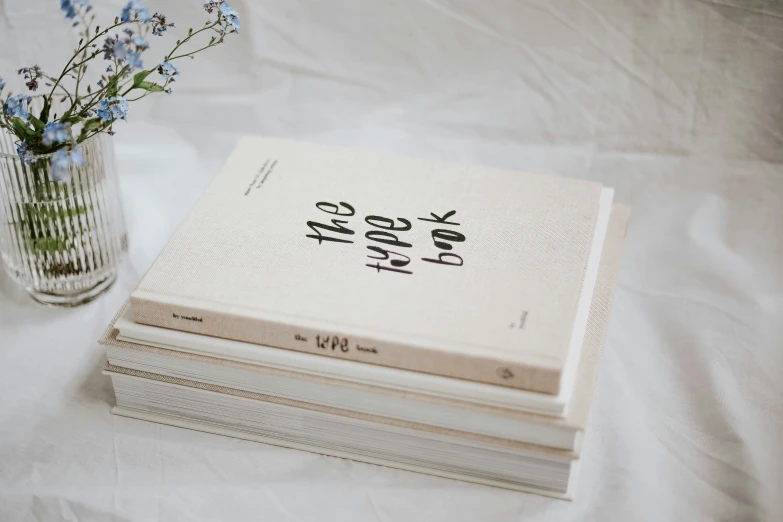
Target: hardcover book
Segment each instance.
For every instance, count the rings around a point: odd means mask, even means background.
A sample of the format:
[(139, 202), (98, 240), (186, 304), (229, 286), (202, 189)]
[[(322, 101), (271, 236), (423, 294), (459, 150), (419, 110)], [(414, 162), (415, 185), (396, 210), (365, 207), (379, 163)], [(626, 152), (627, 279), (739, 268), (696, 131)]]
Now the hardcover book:
[(332, 148), (249, 136), (242, 141), (131, 296), (131, 318), (137, 323), (298, 351), (556, 395), (574, 382), (612, 202), (612, 191), (594, 182)]

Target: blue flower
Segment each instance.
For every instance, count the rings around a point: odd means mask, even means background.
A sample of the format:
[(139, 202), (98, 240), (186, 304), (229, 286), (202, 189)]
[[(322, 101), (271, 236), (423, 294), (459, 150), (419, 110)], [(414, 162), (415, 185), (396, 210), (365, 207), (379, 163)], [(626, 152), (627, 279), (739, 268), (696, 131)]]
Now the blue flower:
[(24, 104), (26, 103), (29, 105), (33, 99), (29, 96), (23, 95), (18, 95), (8, 99), (4, 105), (4, 112), (7, 117), (17, 117), (26, 121), (30, 115)]
[(22, 141), (17, 148), (17, 153), (20, 159), (25, 165), (29, 165), (35, 158), (35, 154), (28, 149), (28, 144), (24, 141)]
[(84, 158), (82, 150), (75, 150), (71, 151), (71, 162), (73, 165), (82, 166), (84, 165)]
[(77, 14), (76, 8), (71, 0), (61, 0), (61, 9), (65, 14), (68, 19), (74, 19)]
[(113, 72), (113, 69), (111, 65), (109, 65), (106, 70), (106, 72)]
[(168, 94), (171, 95), (173, 91), (171, 90), (173, 89), (169, 88), (164, 91)]
[(95, 83), (99, 86), (98, 87), (102, 88), (104, 87), (104, 83), (103, 79), (100, 80)]
[(70, 132), (70, 124), (51, 122), (46, 124), (42, 136), (42, 143), (47, 147), (68, 141), (71, 139)]
[(143, 38), (138, 36), (132, 39), (132, 43), (140, 50), (145, 50), (149, 48), (149, 43)]
[(108, 60), (115, 59), (125, 62), (133, 68), (143, 68), (140, 51), (133, 51), (130, 45), (132, 41), (128, 38), (121, 38), (118, 36), (108, 36), (105, 41), (103, 47), (104, 55), (104, 59)]
[(125, 43), (117, 37), (112, 36), (108, 36), (105, 40), (103, 45), (104, 57), (105, 60), (110, 60), (114, 58), (124, 58), (125, 54), (127, 51), (127, 47)]
[(57, 181), (69, 181), (71, 176), (70, 169), (71, 166), (82, 166), (84, 163), (84, 158), (81, 150), (77, 150), (69, 151), (65, 149), (60, 149), (53, 154), (50, 161), (50, 165), (53, 178)]
[(134, 68), (138, 68), (139, 69), (143, 68), (143, 63), (139, 52), (129, 52), (125, 60), (127, 64)]
[(178, 70), (174, 65), (167, 61), (163, 61), (158, 67), (158, 72), (160, 73), (164, 80), (170, 80), (174, 75), (180, 74)]
[(176, 25), (173, 23), (167, 23), (165, 15), (156, 12), (150, 20), (153, 35), (157, 36), (161, 36), (166, 31), (168, 27), (173, 27)]
[(141, 0), (130, 0), (121, 11), (121, 22), (126, 23), (132, 20), (137, 20), (143, 22), (149, 21), (151, 17), (147, 8), (143, 4)]
[(220, 13), (225, 17), (227, 23), (231, 28), (234, 32), (239, 33), (240, 23), (239, 13), (225, 1), (223, 1), (219, 8)]
[(61, 0), (61, 9), (65, 14), (67, 19), (74, 19), (78, 14), (77, 6), (82, 6), (86, 7), (86, 13), (92, 10), (89, 0)]
[(97, 112), (97, 116), (104, 122), (119, 119), (126, 119), (127, 112), (129, 109), (129, 105), (126, 99), (120, 96), (116, 96), (109, 99), (105, 99), (100, 102)]
[[(227, 28), (231, 27), (229, 32), (234, 32), (238, 33), (240, 26), (240, 20), (239, 13), (225, 0), (205, 0), (203, 6), (206, 12), (212, 14), (216, 8), (219, 12), (218, 21), (225, 20)], [(225, 35), (225, 30), (221, 28), (220, 33)]]

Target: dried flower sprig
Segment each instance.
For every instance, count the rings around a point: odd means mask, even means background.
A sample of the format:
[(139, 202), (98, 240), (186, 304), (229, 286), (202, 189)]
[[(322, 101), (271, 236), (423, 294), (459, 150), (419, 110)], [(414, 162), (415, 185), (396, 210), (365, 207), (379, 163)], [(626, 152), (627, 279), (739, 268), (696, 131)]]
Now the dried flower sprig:
[[(60, 0), (60, 6), (67, 20), (72, 21), (74, 27), (82, 26), (80, 41), (72, 56), (57, 77), (50, 75), (36, 65), (17, 70), (30, 92), (37, 92), (43, 82), (49, 93), (33, 95), (6, 93), (3, 99), (6, 83), (0, 77), (0, 128), (16, 136), (17, 151), (21, 160), (28, 164), (40, 155), (52, 154), (50, 164), (53, 176), (58, 180), (69, 180), (71, 165), (82, 165), (83, 157), (78, 144), (102, 132), (114, 135), (114, 122), (126, 119), (131, 103), (154, 93), (172, 93), (172, 86), (180, 72), (172, 62), (185, 58), (193, 58), (196, 54), (223, 43), (226, 35), (238, 33), (240, 28), (239, 14), (224, 0), (205, 0), (203, 8), (212, 17), (199, 29), (190, 28), (185, 37), (179, 40), (161, 63), (145, 69), (142, 56), (149, 48), (148, 36), (161, 36), (176, 25), (160, 13), (151, 14), (141, 0), (130, 0), (111, 24), (102, 28), (95, 24), (96, 20), (90, 0)], [(101, 56), (110, 63), (101, 77), (93, 86), (85, 78), (89, 62)], [(37, 115), (31, 112), (33, 97), (43, 98), (43, 108)], [(62, 114), (50, 114), (55, 100), (67, 107)], [(160, 76), (159, 82), (148, 81), (153, 72)]]

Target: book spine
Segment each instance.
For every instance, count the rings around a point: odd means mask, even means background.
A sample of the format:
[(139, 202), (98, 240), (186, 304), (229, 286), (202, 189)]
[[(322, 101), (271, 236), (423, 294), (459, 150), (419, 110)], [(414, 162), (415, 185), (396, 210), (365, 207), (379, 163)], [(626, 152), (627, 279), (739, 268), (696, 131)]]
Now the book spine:
[(559, 394), (560, 370), (507, 361), (497, 357), (455, 352), (445, 352), (432, 347), (418, 346), (347, 333), (337, 328), (325, 328), (309, 326), (305, 324), (287, 324), (278, 321), (249, 316), (237, 311), (218, 311), (210, 307), (173, 302), (169, 298), (137, 289), (130, 298), (131, 318), (137, 323), (290, 350), (437, 375), (554, 395)]

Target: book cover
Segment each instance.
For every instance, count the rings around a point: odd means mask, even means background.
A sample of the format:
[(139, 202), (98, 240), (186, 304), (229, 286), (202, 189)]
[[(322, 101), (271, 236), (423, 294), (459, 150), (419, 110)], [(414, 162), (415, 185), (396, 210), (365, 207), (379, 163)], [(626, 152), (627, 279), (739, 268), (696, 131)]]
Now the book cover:
[(362, 152), (248, 136), (240, 144), (131, 296), (132, 318), (139, 323), (381, 365), (554, 394), (559, 392), (575, 336), (581, 305), (585, 319), (592, 290), (585, 285), (602, 207), (608, 222), (607, 199), (599, 183)]

